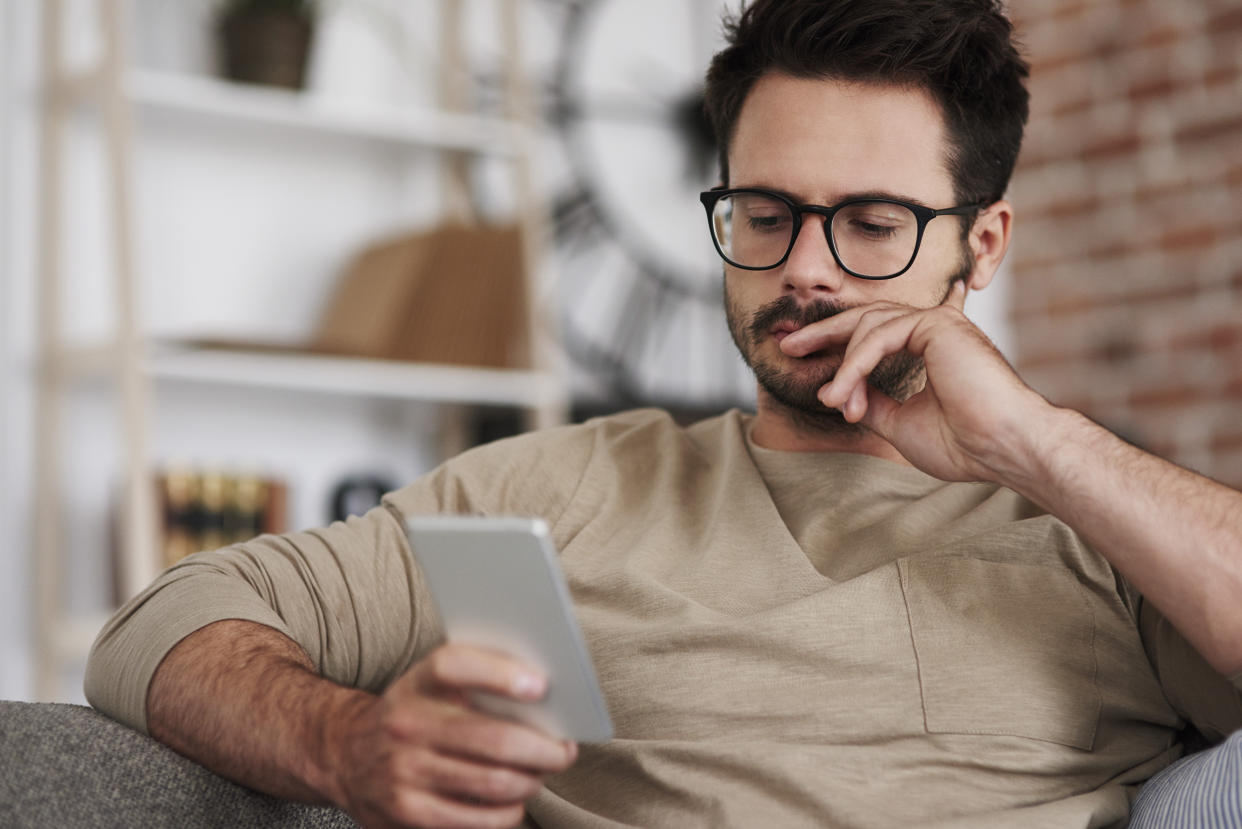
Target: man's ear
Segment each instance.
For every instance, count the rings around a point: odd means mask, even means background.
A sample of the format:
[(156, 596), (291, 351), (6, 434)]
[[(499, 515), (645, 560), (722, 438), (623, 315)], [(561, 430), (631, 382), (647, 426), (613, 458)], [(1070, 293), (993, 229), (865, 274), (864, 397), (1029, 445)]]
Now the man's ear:
[(1000, 200), (985, 208), (976, 219), (969, 234), (969, 243), (974, 266), (971, 274), (966, 281), (967, 287), (973, 290), (982, 290), (991, 282), (1008, 248), (1011, 237), (1014, 214), (1012, 206), (1007, 200)]

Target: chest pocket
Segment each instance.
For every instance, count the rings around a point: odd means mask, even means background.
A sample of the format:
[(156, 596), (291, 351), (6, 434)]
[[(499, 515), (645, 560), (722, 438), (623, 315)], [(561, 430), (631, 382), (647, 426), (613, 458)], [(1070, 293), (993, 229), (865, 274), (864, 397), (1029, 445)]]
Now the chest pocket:
[(1087, 590), (1068, 569), (962, 558), (916, 558), (899, 560), (898, 564), (918, 667), (926, 730), (930, 733), (1004, 735), (1048, 741), (1085, 750), (1092, 749), (1102, 704), (1096, 679), (1095, 624)]

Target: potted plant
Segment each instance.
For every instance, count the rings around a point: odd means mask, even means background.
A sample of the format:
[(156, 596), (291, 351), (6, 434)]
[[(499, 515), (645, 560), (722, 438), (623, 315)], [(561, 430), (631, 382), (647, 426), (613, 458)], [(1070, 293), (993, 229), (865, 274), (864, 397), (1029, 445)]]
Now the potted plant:
[(231, 80), (300, 89), (304, 86), (308, 54), (313, 35), (319, 3), (315, 0), (225, 0), (219, 8), (218, 29), (224, 73)]

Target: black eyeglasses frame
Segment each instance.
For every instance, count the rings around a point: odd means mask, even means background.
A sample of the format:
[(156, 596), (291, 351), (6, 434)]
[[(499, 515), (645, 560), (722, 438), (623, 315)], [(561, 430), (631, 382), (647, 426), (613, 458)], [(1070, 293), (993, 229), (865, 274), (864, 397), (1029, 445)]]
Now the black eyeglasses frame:
[[(811, 213), (824, 216), (824, 235), (836, 264), (849, 275), (866, 280), (881, 281), (899, 277), (909, 270), (917, 258), (926, 226), (934, 218), (944, 215), (969, 215), (987, 206), (988, 202), (938, 209), (893, 198), (851, 198), (830, 206), (799, 203), (781, 193), (760, 188), (737, 188), (715, 187), (700, 193), (700, 200), (706, 211), (710, 234), (717, 253), (728, 264), (741, 269), (755, 271), (771, 270), (785, 264), (801, 231), (803, 213)], [(838, 253), (832, 231), (833, 218), (842, 208), (861, 203), (894, 204), (910, 210), (917, 220), (916, 242), (910, 259), (900, 271), (887, 276), (871, 276), (858, 273), (845, 266)], [(717, 239), (713, 219), (715, 205), (722, 197), (748, 193), (755, 194), (781, 201), (789, 207), (794, 219), (789, 245), (785, 253), (775, 264), (761, 267), (741, 265), (724, 254)]]

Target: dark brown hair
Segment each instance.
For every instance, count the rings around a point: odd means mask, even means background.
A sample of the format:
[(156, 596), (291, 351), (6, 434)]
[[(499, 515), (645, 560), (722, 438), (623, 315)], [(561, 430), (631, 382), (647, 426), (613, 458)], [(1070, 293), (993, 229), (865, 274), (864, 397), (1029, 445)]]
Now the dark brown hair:
[(757, 0), (737, 16), (724, 20), (728, 46), (714, 57), (706, 78), (705, 107), (718, 139), (722, 181), (729, 182), (728, 151), (743, 103), (758, 78), (773, 70), (800, 77), (911, 86), (927, 90), (944, 113), (949, 142), (948, 166), (959, 203), (992, 202), (1003, 197), (1018, 154), (1029, 109), (1029, 96), (1024, 84), (1029, 68), (1016, 46), (1011, 25), (999, 0)]

